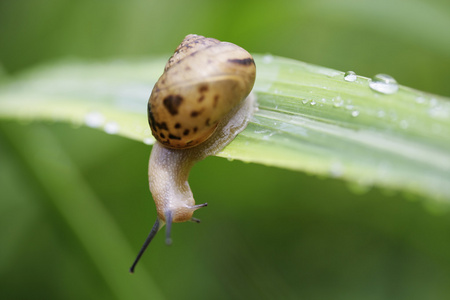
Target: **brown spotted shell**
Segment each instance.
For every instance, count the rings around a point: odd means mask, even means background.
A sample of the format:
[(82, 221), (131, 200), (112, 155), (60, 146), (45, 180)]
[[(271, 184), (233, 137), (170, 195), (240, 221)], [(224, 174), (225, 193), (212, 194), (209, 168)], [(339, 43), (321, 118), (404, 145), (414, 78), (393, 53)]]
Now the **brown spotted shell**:
[(171, 148), (187, 148), (195, 146), (206, 140), (214, 131), (218, 123), (233, 107), (247, 97), (253, 87), (256, 74), (256, 68), (252, 56), (244, 49), (234, 44), (191, 34), (186, 37), (166, 64), (164, 72), (155, 85), (148, 103), (148, 118), (152, 133), (157, 140), (164, 145)]

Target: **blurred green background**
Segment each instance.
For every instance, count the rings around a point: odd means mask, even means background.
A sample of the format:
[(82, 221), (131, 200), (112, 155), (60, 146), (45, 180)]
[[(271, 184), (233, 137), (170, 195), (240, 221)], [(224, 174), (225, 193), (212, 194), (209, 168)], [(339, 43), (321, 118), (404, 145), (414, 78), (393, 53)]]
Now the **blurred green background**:
[[(162, 235), (157, 236), (132, 276), (128, 269), (154, 221), (156, 214), (147, 184), (147, 163), (151, 147), (91, 129), (64, 124), (18, 123), (1, 121), (0, 126), (0, 299), (246, 299), (448, 299), (450, 295), (450, 214), (445, 206), (429, 207), (427, 200), (376, 189), (361, 191), (342, 181), (313, 177), (300, 173), (212, 157), (195, 166), (189, 178), (197, 203), (209, 202), (209, 206), (197, 212), (202, 224), (174, 224), (173, 245), (167, 248)], [(1, 80), (7, 80), (34, 66), (70, 57), (93, 61), (170, 55), (186, 34), (195, 33), (236, 43), (253, 53), (270, 53), (370, 77), (377, 73), (389, 73), (401, 84), (450, 97), (450, 3), (446, 1), (386, 1), (327, 0), (313, 1), (117, 1), (84, 0), (4, 1), (0, 3), (0, 46)]]

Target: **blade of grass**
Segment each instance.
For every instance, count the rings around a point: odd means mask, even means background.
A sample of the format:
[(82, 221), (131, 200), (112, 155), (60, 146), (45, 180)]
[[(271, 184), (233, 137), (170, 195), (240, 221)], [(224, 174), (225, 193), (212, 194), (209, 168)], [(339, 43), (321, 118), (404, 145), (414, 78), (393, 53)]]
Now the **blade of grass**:
[[(401, 86), (396, 93), (388, 95), (377, 92), (369, 88), (369, 79), (359, 75), (354, 83), (345, 81), (342, 72), (279, 57), (254, 55), (257, 66), (257, 79), (254, 90), (258, 96), (259, 110), (250, 124), (219, 156), (306, 172), (316, 175), (341, 178), (364, 189), (373, 185), (447, 202), (450, 198), (450, 103), (448, 98), (429, 94)], [(118, 61), (108, 63), (64, 62), (29, 72), (0, 86), (0, 118), (13, 119), (25, 122), (40, 120), (72, 122), (75, 126), (83, 124), (150, 144), (154, 142), (147, 125), (146, 102), (154, 83), (162, 72), (165, 59)]]

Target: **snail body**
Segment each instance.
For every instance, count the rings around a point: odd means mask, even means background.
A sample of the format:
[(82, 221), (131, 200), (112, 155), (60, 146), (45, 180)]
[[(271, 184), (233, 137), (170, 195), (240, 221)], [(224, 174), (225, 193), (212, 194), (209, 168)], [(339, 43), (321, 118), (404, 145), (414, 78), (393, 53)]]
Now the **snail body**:
[(156, 205), (158, 217), (149, 235), (130, 270), (134, 273), (134, 268), (148, 245), (160, 228), (166, 224), (166, 243), (171, 244), (170, 233), (172, 222), (199, 221), (193, 217), (194, 211), (208, 204), (196, 205), (188, 181), (189, 171), (195, 163), (222, 150), (228, 144), (246, 127), (256, 108), (256, 100), (254, 95), (250, 93), (253, 87), (256, 75), (256, 68), (252, 56), (244, 49), (233, 44), (195, 35), (188, 35), (178, 47), (165, 66), (164, 72), (153, 88), (148, 104), (148, 116), (149, 124), (156, 141), (153, 147), (149, 163), (149, 187)]

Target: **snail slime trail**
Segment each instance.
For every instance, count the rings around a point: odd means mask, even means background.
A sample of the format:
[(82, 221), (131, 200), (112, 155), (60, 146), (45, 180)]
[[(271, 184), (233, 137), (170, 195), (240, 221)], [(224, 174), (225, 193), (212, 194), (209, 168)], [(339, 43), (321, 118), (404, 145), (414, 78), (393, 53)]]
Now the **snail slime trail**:
[(244, 49), (234, 44), (192, 34), (185, 37), (165, 66), (164, 72), (154, 86), (148, 102), (148, 121), (155, 140), (149, 162), (149, 186), (157, 209), (157, 218), (151, 230), (130, 270), (132, 274), (138, 261), (157, 232), (166, 224), (166, 243), (171, 244), (171, 231), (172, 223), (190, 221), (201, 222), (193, 216), (194, 211), (207, 205), (206, 203), (196, 205), (188, 181), (189, 172), (195, 163), (222, 150), (228, 144), (246, 127), (256, 108), (256, 97), (251, 92), (256, 78), (256, 67), (252, 56)]

